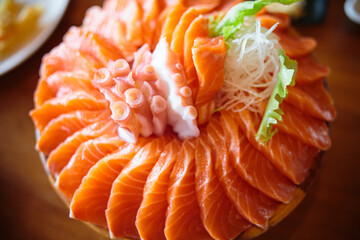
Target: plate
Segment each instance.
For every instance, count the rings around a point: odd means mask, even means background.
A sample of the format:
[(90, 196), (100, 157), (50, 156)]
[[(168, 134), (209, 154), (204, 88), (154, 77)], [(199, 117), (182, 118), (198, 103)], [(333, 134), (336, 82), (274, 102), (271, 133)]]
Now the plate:
[(17, 66), (28, 58), (41, 47), (50, 36), (60, 21), (67, 7), (69, 0), (24, 0), (18, 2), (33, 3), (42, 3), (44, 6), (44, 12), (39, 20), (37, 32), (34, 36), (21, 45), (19, 49), (4, 59), (0, 61), (0, 76), (4, 74)]
[(349, 19), (358, 24), (360, 24), (360, 0), (347, 0), (344, 5), (344, 9), (346, 14)]

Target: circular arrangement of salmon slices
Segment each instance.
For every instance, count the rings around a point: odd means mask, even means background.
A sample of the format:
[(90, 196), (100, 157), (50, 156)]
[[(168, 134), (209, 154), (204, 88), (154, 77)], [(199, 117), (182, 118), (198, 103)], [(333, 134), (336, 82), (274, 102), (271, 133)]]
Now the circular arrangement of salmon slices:
[[(319, 154), (330, 147), (328, 123), (335, 118), (335, 109), (331, 98), (324, 84), (324, 79), (329, 73), (329, 69), (315, 61), (311, 54), (317, 44), (312, 38), (300, 36), (290, 25), (289, 17), (283, 14), (271, 14), (264, 11), (257, 15), (263, 27), (269, 28), (275, 23), (280, 22), (275, 32), (285, 53), (298, 62), (295, 87), (288, 87), (288, 96), (281, 105), (284, 119), (275, 126), (279, 130), (265, 146), (257, 142), (255, 135), (263, 115), (245, 109), (240, 112), (222, 110), (214, 113), (208, 107), (220, 87), (219, 79), (223, 78), (226, 47), (222, 37), (210, 38), (208, 31), (208, 15), (226, 11), (238, 1), (202, 0), (187, 1), (135, 0), (105, 0), (103, 7), (94, 6), (87, 11), (82, 26), (70, 28), (62, 42), (43, 58), (38, 85), (34, 97), (35, 108), (30, 113), (39, 135), (36, 148), (46, 156), (48, 170), (55, 181), (55, 186), (69, 202), (70, 217), (91, 223), (109, 232), (110, 238), (157, 239), (233, 239), (240, 235), (252, 237), (276, 223), (284, 209), (296, 206), (303, 191), (304, 182), (309, 176), (311, 168)], [(124, 141), (119, 135), (119, 121), (114, 121), (114, 114), (111, 110), (111, 97), (99, 89), (99, 77), (99, 69), (112, 69), (110, 63), (124, 66), (119, 71), (131, 71), (134, 78), (151, 78), (147, 56), (151, 55), (160, 39), (165, 39), (172, 53), (177, 55), (177, 68), (183, 69), (187, 87), (179, 90), (184, 98), (191, 98), (197, 111), (197, 121), (200, 131), (198, 137), (180, 139), (169, 127), (163, 126), (154, 129), (154, 133), (146, 137), (139, 135), (136, 142)], [(156, 118), (160, 124), (162, 115)]]

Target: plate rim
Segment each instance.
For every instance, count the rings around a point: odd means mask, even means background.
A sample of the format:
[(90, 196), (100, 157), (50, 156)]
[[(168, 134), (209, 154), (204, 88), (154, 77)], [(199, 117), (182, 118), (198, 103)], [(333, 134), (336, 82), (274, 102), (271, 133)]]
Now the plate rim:
[[(37, 33), (42, 36), (37, 39), (36, 35), (29, 40), (28, 43), (21, 47), (10, 55), (4, 59), (0, 61), (0, 77), (4, 75), (17, 67), (28, 59), (43, 46), (53, 33), (59, 24), (65, 13), (68, 7), (70, 0), (60, 0), (61, 8), (59, 10), (59, 14), (57, 18), (55, 18), (53, 23), (47, 28), (41, 30)], [(22, 51), (25, 52), (16, 57), (16, 53), (17, 54)], [(46, 1), (42, 3), (46, 6)], [(39, 21), (43, 21), (40, 18)], [(44, 11), (43, 15), (46, 13)]]

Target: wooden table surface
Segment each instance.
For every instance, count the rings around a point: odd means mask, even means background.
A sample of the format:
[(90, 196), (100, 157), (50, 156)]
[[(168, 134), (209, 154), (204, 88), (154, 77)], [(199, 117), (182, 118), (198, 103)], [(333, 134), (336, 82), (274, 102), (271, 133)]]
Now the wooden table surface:
[[(297, 26), (303, 35), (312, 36), (318, 40), (318, 46), (314, 54), (319, 61), (330, 66), (332, 71), (328, 84), (336, 105), (338, 115), (332, 126), (332, 148), (327, 152), (321, 170), (303, 202), (283, 221), (258, 239), (360, 239), (360, 158), (360, 26), (347, 19), (343, 11), (343, 1), (330, 1), (326, 19), (323, 23), (307, 26)], [(67, 29), (72, 25), (80, 25), (85, 11), (90, 5), (99, 4), (103, 1), (78, 1), (73, 0), (55, 33), (37, 53), (17, 68), (0, 78), (0, 239), (49, 239), (53, 240), (74, 239), (85, 240), (104, 239), (82, 223), (68, 218), (68, 210), (53, 190), (44, 171), (38, 155), (34, 149), (35, 141), (33, 125), (28, 115), (33, 106), (32, 97), (38, 78), (38, 71), (42, 56), (59, 43)]]

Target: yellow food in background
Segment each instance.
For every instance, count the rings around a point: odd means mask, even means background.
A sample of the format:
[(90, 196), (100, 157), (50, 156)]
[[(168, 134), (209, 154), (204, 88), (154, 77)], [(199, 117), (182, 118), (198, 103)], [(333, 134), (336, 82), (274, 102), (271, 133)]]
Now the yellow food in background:
[(38, 21), (43, 12), (43, 4), (30, 4), (18, 3), (13, 0), (1, 0), (0, 3), (0, 59), (11, 53), (33, 33), (36, 29)]
[(299, 2), (297, 2), (290, 5), (285, 5), (278, 3), (273, 3), (267, 6), (266, 8), (268, 12), (277, 13), (285, 13), (295, 18), (298, 18), (302, 16), (303, 14), (305, 2), (303, 1)]

